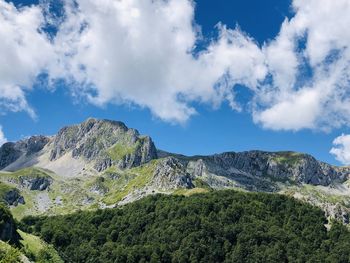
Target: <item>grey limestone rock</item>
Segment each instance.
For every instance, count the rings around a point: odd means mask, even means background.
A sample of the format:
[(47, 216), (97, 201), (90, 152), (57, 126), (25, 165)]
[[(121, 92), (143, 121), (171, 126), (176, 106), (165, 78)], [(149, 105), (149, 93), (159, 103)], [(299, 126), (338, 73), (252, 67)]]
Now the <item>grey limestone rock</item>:
[(181, 188), (187, 188), (189, 189), (194, 187), (191, 176), (186, 172), (186, 168), (184, 164), (179, 160), (173, 157), (168, 157), (161, 160), (157, 165), (154, 172), (153, 176), (152, 185), (156, 188), (165, 190)]
[(20, 176), (19, 179), (19, 184), (23, 187), (27, 188), (31, 190), (36, 190), (43, 191), (47, 189), (52, 183), (52, 179), (49, 177), (42, 177), (38, 176), (36, 177)]
[(62, 128), (55, 137), (50, 154), (50, 160), (52, 161), (57, 159), (68, 152), (72, 152), (72, 157), (77, 158), (81, 157), (88, 161), (93, 161), (95, 169), (100, 172), (113, 165), (123, 169), (138, 166), (151, 160), (157, 158), (157, 152), (153, 142), (149, 136), (141, 136), (137, 130), (128, 128), (124, 123), (115, 121), (105, 120), (99, 120), (91, 118), (80, 124)]
[(197, 176), (201, 174), (204, 168), (211, 173), (224, 176), (227, 176), (247, 174), (259, 178), (265, 177), (280, 181), (291, 181), (297, 183), (302, 183), (327, 186), (335, 182), (343, 182), (348, 178), (350, 169), (334, 167), (328, 164), (318, 161), (313, 157), (309, 155), (291, 152), (273, 152), (251, 151), (237, 153), (233, 152), (229, 152), (200, 158), (200, 162), (197, 158), (197, 166), (192, 170), (193, 175)]
[(50, 138), (45, 136), (33, 136), (23, 140), (21, 140), (15, 143), (11, 142), (6, 143), (0, 147), (0, 169), (2, 169), (14, 162), (22, 156), (28, 156), (40, 152), (50, 140)]

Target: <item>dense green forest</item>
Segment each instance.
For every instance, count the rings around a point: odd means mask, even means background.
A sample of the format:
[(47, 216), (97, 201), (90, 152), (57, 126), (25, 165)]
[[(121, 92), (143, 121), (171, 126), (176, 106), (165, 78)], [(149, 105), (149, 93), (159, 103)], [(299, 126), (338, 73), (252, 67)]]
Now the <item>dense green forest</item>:
[(0, 239), (3, 241), (7, 242), (12, 245), (18, 245), (19, 243), (19, 235), (16, 230), (17, 230), (17, 224), (9, 210), (2, 204), (0, 202)]
[(325, 227), (327, 221), (322, 210), (281, 195), (257, 193), (245, 193), (228, 190), (194, 195), (190, 197), (157, 195), (148, 197), (120, 208), (102, 210), (91, 212), (81, 212), (64, 216), (34, 218), (29, 216), (22, 221), (22, 229), (40, 236), (47, 242), (54, 245), (66, 262), (92, 262), (96, 263), (121, 262), (350, 262), (350, 234), (345, 226), (334, 222), (330, 232)]

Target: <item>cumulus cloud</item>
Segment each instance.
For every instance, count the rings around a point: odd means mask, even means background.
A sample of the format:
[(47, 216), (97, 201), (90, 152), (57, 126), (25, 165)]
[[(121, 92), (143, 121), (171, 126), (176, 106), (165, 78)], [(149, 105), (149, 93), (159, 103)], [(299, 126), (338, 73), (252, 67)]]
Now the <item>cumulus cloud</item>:
[[(219, 23), (217, 27), (219, 37), (205, 41), (209, 43), (205, 48), (197, 49), (198, 42), (204, 39), (194, 19), (195, 2), (188, 0), (102, 0), (98, 1), (88, 0), (64, 1), (64, 14), (59, 17), (55, 14), (48, 17), (50, 10), (47, 5), (24, 7), (19, 9), (4, 1), (0, 0), (0, 38), (7, 40), (0, 43), (0, 112), (25, 110), (34, 117), (34, 112), (26, 101), (26, 93), (30, 92), (37, 76), (43, 72), (48, 74), (49, 80), (64, 79), (72, 94), (99, 106), (110, 103), (131, 104), (150, 109), (154, 115), (164, 120), (181, 123), (186, 121), (196, 113), (196, 103), (208, 104), (215, 108), (227, 101), (234, 111), (243, 109), (235, 95), (235, 85), (240, 84), (251, 90), (252, 98), (247, 107), (251, 112), (254, 121), (267, 129), (280, 130), (320, 129), (327, 130), (350, 125), (350, 98), (349, 94), (350, 72), (350, 31), (346, 29), (350, 23), (350, 2), (346, 0), (333, 1), (325, 0), (294, 0), (292, 4), (295, 14), (291, 19), (285, 19), (277, 36), (273, 39), (260, 46), (249, 36), (238, 28), (231, 29)], [(50, 34), (42, 28), (48, 21), (56, 27), (57, 34)]]
[(346, 165), (350, 165), (350, 135), (346, 135), (342, 134), (342, 135), (336, 138), (333, 142), (334, 147), (331, 149), (330, 153), (333, 154), (338, 161)]
[(6, 141), (7, 143), (7, 140), (2, 130), (2, 128), (0, 125), (0, 146), (2, 146)]
[(62, 53), (67, 54), (64, 66), (67, 70), (68, 78), (76, 80), (79, 85), (74, 85), (75, 93), (86, 96), (90, 102), (100, 105), (110, 102), (119, 103), (132, 103), (148, 108), (157, 116), (165, 120), (184, 122), (197, 111), (190, 104), (197, 101), (218, 106), (224, 100), (229, 100), (233, 108), (237, 108), (232, 95), (232, 87), (238, 83), (253, 88), (265, 77), (266, 69), (262, 52), (254, 42), (238, 29), (231, 30), (222, 25), (218, 26), (219, 38), (196, 56), (192, 54), (197, 42), (201, 37), (199, 27), (194, 24), (194, 3), (187, 0), (176, 0), (162, 1), (140, 0), (118, 1), (108, 0), (102, 1), (78, 0), (79, 8), (67, 8), (67, 21), (62, 26), (55, 40), (60, 47)]
[(0, 115), (7, 111), (27, 111), (33, 117), (35, 117), (35, 112), (28, 104), (26, 100), (26, 93), (30, 91), (37, 75), (46, 68), (52, 57), (53, 51), (52, 47), (44, 34), (40, 30), (43, 19), (41, 8), (37, 6), (25, 7), (17, 9), (13, 4), (0, 0), (0, 70)]
[(264, 47), (270, 74), (274, 77), (268, 88), (263, 86), (256, 94), (255, 101), (254, 120), (267, 128), (278, 130), (298, 130), (306, 128), (328, 130), (350, 124), (349, 84), (350, 78), (350, 34), (347, 28), (350, 22), (350, 2), (346, 0), (333, 1), (323, 0), (293, 0), (293, 7), (296, 15), (291, 19), (284, 22), (278, 36)]

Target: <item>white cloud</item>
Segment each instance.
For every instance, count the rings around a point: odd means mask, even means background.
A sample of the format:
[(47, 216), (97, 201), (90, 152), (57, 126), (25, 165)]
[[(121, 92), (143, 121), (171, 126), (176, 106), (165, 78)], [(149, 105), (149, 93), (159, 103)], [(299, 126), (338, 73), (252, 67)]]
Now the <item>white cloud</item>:
[(43, 20), (41, 10), (38, 6), (24, 7), (18, 10), (13, 4), (0, 0), (0, 86), (0, 114), (9, 111), (27, 111), (33, 117), (35, 117), (35, 112), (27, 103), (25, 95), (31, 88), (37, 75), (45, 68), (52, 57), (52, 48), (45, 35), (39, 31)]
[(342, 135), (336, 138), (333, 142), (334, 147), (331, 149), (330, 153), (334, 155), (337, 160), (346, 165), (350, 165), (350, 135), (346, 135), (342, 134)]
[[(195, 104), (199, 102), (218, 107), (226, 100), (234, 110), (241, 110), (241, 106), (235, 96), (234, 84), (241, 84), (252, 90), (253, 98), (249, 104), (255, 122), (268, 129), (281, 130), (319, 129), (328, 130), (350, 125), (350, 31), (346, 29), (350, 23), (350, 2), (346, 0), (331, 1), (327, 0), (293, 0), (294, 17), (285, 20), (277, 37), (260, 47), (254, 40), (238, 29), (230, 29), (219, 23), (217, 28), (219, 35), (217, 39), (210, 39), (210, 44), (197, 54), (193, 54), (197, 44), (203, 37), (194, 20), (194, 2), (187, 0), (120, 0), (77, 0), (78, 7), (67, 0), (64, 20), (59, 17), (58, 33), (51, 42), (41, 28), (46, 19), (41, 12), (48, 12), (47, 5), (26, 7), (18, 9), (4, 0), (0, 0), (0, 39), (6, 39), (0, 42), (0, 112), (25, 110), (34, 117), (35, 113), (26, 100), (26, 94), (31, 91), (35, 78), (42, 72), (48, 72), (52, 80), (59, 78), (66, 80), (74, 96), (79, 96), (96, 105), (102, 106), (108, 103), (133, 104), (150, 109), (154, 115), (164, 120), (183, 123), (196, 113)], [(52, 15), (49, 22), (55, 24), (56, 17)]]
[[(213, 41), (208, 48), (195, 57), (192, 52), (200, 36), (198, 28), (194, 23), (194, 11), (193, 2), (186, 0), (152, 1), (146, 0), (115, 1), (111, 0), (98, 1), (88, 0), (78, 1), (80, 10), (68, 10), (67, 20), (62, 26), (56, 40), (61, 52), (67, 54), (64, 67), (68, 76), (79, 83), (74, 92), (87, 97), (93, 104), (102, 105), (109, 102), (116, 103), (132, 103), (151, 109), (153, 114), (165, 120), (184, 122), (197, 111), (190, 104), (197, 101), (218, 106), (226, 98), (236, 108), (231, 89), (234, 84), (239, 83), (253, 88), (265, 77), (266, 71), (263, 54), (254, 41), (238, 30), (230, 30), (223, 26), (217, 26), (220, 33), (218, 41)], [(79, 31), (85, 25), (84, 31)]]
[(2, 146), (6, 141), (7, 143), (7, 140), (2, 130), (2, 128), (0, 125), (0, 146)]
[(283, 100), (271, 107), (259, 113), (255, 113), (255, 117), (261, 122), (264, 127), (277, 130), (298, 130), (303, 128), (307, 128), (311, 129), (315, 128), (315, 119), (321, 110), (319, 103), (319, 97), (320, 95), (318, 91), (311, 88), (309, 89), (303, 88), (297, 92), (293, 92), (293, 93), (289, 95), (290, 97)]
[(264, 50), (266, 54), (270, 72), (273, 77), (272, 87), (262, 86), (256, 94), (255, 101), (254, 121), (261, 123), (264, 127), (276, 130), (298, 130), (306, 128), (328, 130), (350, 124), (349, 84), (350, 80), (350, 33), (347, 29), (350, 22), (350, 2), (346, 0), (333, 1), (323, 0), (293, 0), (293, 6), (296, 13), (292, 19), (283, 23), (279, 35), (276, 39), (265, 45)]

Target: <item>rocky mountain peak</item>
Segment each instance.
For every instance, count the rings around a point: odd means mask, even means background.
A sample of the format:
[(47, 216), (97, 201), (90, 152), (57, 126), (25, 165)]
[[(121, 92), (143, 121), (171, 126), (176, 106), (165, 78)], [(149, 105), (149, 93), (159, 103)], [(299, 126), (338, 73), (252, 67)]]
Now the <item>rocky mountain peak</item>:
[(14, 142), (10, 142), (3, 144), (0, 148), (0, 169), (2, 169), (14, 162), (22, 156), (28, 156), (36, 153), (40, 151), (49, 143), (50, 139), (49, 137), (39, 135), (37, 136), (32, 136), (28, 138), (19, 141), (15, 143)]
[(50, 160), (54, 161), (70, 151), (73, 158), (77, 158), (81, 157), (88, 161), (94, 161), (96, 170), (101, 171), (113, 165), (116, 165), (121, 168), (130, 168), (157, 158), (157, 152), (153, 142), (149, 136), (141, 136), (137, 130), (128, 128), (124, 123), (116, 121), (106, 120), (101, 120), (90, 118), (80, 124), (74, 125), (62, 128), (54, 138), (52, 148), (50, 154)]

